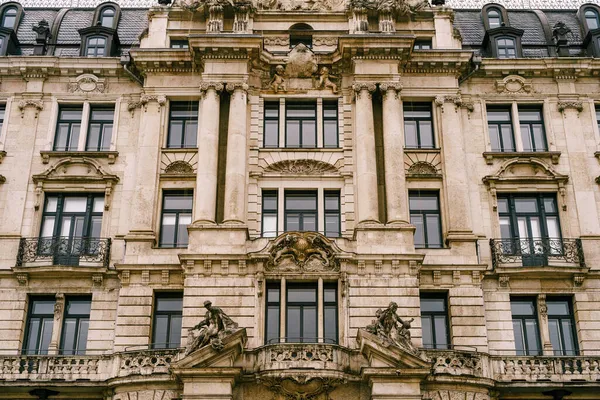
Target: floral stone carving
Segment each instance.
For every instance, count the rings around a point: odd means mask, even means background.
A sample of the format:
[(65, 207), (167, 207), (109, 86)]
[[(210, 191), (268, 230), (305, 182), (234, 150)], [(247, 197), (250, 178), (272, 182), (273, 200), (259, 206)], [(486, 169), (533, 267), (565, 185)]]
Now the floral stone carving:
[(195, 173), (193, 168), (188, 162), (180, 160), (176, 160), (170, 164), (165, 168), (164, 172), (170, 174), (191, 174)]
[(315, 377), (311, 374), (295, 374), (290, 376), (266, 377), (261, 377), (257, 380), (273, 392), (282, 396), (286, 399), (293, 400), (303, 400), (316, 399), (320, 394), (325, 393), (329, 394), (338, 386), (345, 383), (345, 379), (325, 377)]
[(316, 272), (317, 271), (339, 271), (339, 265), (334, 256), (335, 252), (332, 242), (319, 233), (313, 232), (288, 232), (276, 239), (269, 254), (269, 259), (266, 266), (267, 270)]
[(197, 325), (188, 330), (188, 337), (186, 351), (186, 355), (191, 353), (210, 344), (212, 348), (218, 351), (223, 349), (222, 339), (232, 334), (240, 329), (238, 325), (218, 307), (213, 307), (211, 301), (204, 301), (204, 306), (207, 310), (204, 320), (200, 321)]
[(103, 93), (106, 88), (106, 84), (105, 79), (98, 78), (98, 77), (92, 74), (83, 74), (71, 80), (68, 86), (69, 92), (74, 93), (90, 93), (94, 92), (99, 93)]
[(294, 160), (285, 160), (276, 162), (270, 165), (266, 168), (266, 172), (272, 172), (284, 174), (293, 174), (316, 175), (327, 173), (333, 173), (338, 171), (334, 166), (325, 162), (308, 159), (298, 159)]
[(383, 341), (397, 346), (413, 354), (418, 354), (417, 348), (412, 344), (410, 331), (411, 323), (415, 319), (403, 320), (397, 315), (398, 304), (394, 302), (390, 302), (388, 308), (381, 310), (380, 308), (376, 313), (376, 318), (371, 324), (366, 327), (366, 331), (376, 335)]

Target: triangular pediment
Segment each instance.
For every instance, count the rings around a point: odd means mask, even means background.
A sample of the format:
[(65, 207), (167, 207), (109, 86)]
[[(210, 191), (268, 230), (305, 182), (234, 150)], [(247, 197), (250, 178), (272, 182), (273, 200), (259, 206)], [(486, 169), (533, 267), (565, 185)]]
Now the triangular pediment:
[(214, 349), (211, 345), (207, 345), (194, 351), (187, 355), (172, 366), (174, 370), (181, 369), (197, 368), (220, 367), (233, 367), (236, 360), (243, 351), (247, 341), (246, 329), (242, 328), (234, 333), (222, 339), (223, 348), (219, 350)]
[(357, 335), (357, 341), (361, 353), (365, 356), (369, 363), (370, 367), (375, 368), (421, 369), (431, 369), (431, 363), (415, 354), (410, 352), (405, 349), (388, 342), (382, 340), (376, 335), (370, 333), (363, 329), (359, 329)]

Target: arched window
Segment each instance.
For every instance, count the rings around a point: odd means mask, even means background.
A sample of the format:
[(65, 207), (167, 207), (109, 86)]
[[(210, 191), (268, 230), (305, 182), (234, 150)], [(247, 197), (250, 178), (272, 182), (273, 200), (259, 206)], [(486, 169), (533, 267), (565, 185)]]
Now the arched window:
[(5, 28), (14, 29), (16, 21), (17, 13), (17, 8), (15, 7), (7, 7), (2, 16), (1, 26)]
[(500, 37), (496, 40), (497, 48), (497, 54), (498, 58), (517, 58), (516, 43), (515, 39), (508, 37)]
[(310, 25), (303, 23), (299, 23), (291, 26), (289, 30), (290, 32), (290, 49), (301, 43), (307, 47), (312, 49), (312, 33), (313, 29)]
[(598, 14), (596, 10), (589, 8), (587, 9), (586, 9), (584, 14), (586, 23), (588, 30), (592, 30), (600, 28), (600, 19)]
[(101, 36), (93, 36), (88, 38), (87, 42), (86, 51), (86, 55), (89, 57), (104, 57), (106, 54), (106, 38)]
[(98, 23), (99, 22), (101, 26), (108, 28), (113, 29), (114, 25), (115, 15), (115, 9), (112, 7), (106, 7), (101, 11), (100, 16)]
[(490, 8), (487, 13), (489, 28), (490, 29), (498, 28), (498, 27), (502, 26), (502, 15), (500, 11), (496, 8)]

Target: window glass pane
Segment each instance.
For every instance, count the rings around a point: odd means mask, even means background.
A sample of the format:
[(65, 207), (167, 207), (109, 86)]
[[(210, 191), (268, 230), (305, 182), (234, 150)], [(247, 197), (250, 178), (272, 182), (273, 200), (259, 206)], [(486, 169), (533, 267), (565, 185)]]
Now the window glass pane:
[(89, 237), (94, 238), (98, 238), (100, 237), (102, 221), (102, 217), (96, 216), (95, 216), (91, 218), (91, 225)]
[(277, 201), (277, 195), (274, 193), (264, 193), (263, 191), (263, 210), (273, 211), (277, 211), (278, 206)]
[(287, 117), (299, 118), (316, 118), (316, 108), (313, 106), (300, 106), (291, 104), (287, 106)]
[(447, 338), (447, 333), (446, 316), (436, 315), (438, 316), (434, 316), (435, 334), (435, 341), (437, 349), (443, 349), (447, 348), (448, 341)]
[(279, 287), (269, 287), (267, 290), (267, 302), (272, 303), (279, 303), (280, 301), (280, 291)]
[(98, 145), (100, 140), (101, 125), (99, 124), (92, 124), (89, 128), (87, 147), (88, 150), (97, 150)]
[(192, 206), (193, 197), (190, 195), (178, 195), (168, 194), (170, 195), (165, 195), (164, 200), (164, 204), (163, 208), (171, 210), (191, 210)]
[(55, 142), (55, 150), (57, 150), (62, 151), (67, 149), (67, 145), (68, 137), (70, 126), (69, 124), (59, 124), (57, 131)]
[(299, 231), (300, 229), (300, 220), (299, 215), (295, 214), (288, 214), (286, 217), (286, 230), (289, 231)]
[(62, 342), (62, 346), (63, 354), (74, 354), (73, 352), (76, 343), (76, 339), (75, 335), (76, 333), (77, 319), (70, 318), (64, 320), (63, 325), (63, 331), (62, 333), (63, 337)]
[(489, 121), (500, 122), (505, 121), (509, 122), (511, 121), (511, 117), (510, 112), (508, 109), (504, 110), (494, 109), (488, 109), (487, 111), (488, 119)]
[(41, 341), (39, 349), (40, 350), (39, 354), (47, 354), (49, 346), (51, 339), (53, 327), (53, 319), (49, 318), (43, 320), (42, 327), (42, 332)]
[(338, 128), (337, 124), (338, 124), (337, 120), (326, 120), (323, 122), (324, 126), (324, 146), (329, 147), (336, 147), (338, 144), (338, 135), (337, 128)]
[(326, 193), (325, 196), (325, 210), (328, 211), (339, 211), (339, 193)]
[(499, 221), (500, 222), (501, 238), (504, 239), (508, 239), (512, 238), (512, 234), (511, 230), (510, 221), (508, 217), (501, 217)]
[(442, 298), (427, 298), (421, 297), (420, 302), (422, 312), (446, 312), (445, 304), (445, 300)]
[[(273, 339), (278, 339), (280, 335), (279, 336), (280, 321), (279, 316), (280, 318), (280, 311), (279, 306), (273, 306), (271, 305), (267, 307), (267, 327), (266, 338), (267, 344)], [(272, 341), (276, 343), (278, 341)]]
[(60, 113), (59, 120), (66, 120), (81, 121), (82, 115), (82, 109), (64, 109), (60, 111)]
[(44, 217), (42, 225), (42, 229), (40, 235), (42, 237), (51, 237), (54, 235), (54, 231), (55, 217), (53, 216), (47, 216), (49, 217)]
[(280, 104), (277, 103), (273, 104), (265, 104), (265, 117), (268, 118), (278, 118), (279, 114), (279, 105)]
[(442, 243), (440, 232), (440, 224), (439, 215), (426, 215), (427, 231), (427, 242), (429, 247), (441, 247)]
[(519, 113), (519, 117), (521, 121), (540, 121), (542, 120), (541, 111), (539, 110), (521, 110), (520, 108)]
[(323, 301), (326, 303), (333, 303), (337, 302), (336, 290), (334, 287), (326, 288), (328, 287), (324, 288), (324, 297)]
[(304, 306), (303, 309), (303, 332), (302, 336), (305, 342), (316, 342), (317, 336), (317, 312), (316, 307), (312, 306)]
[(175, 230), (176, 216), (171, 214), (164, 214), (163, 217), (161, 229), (161, 244), (175, 244)]
[(286, 146), (291, 147), (298, 147), (300, 144), (300, 121), (286, 121)]
[(168, 340), (167, 335), (169, 316), (167, 315), (156, 315), (154, 322), (154, 335), (153, 342), (155, 346), (161, 348), (166, 347)]
[(46, 204), (46, 211), (49, 212), (55, 212), (57, 208), (58, 198), (53, 196), (51, 197), (47, 197)]
[(499, 129), (498, 125), (489, 125), (488, 127), (490, 138), (490, 142), (492, 151), (502, 151), (502, 147), (500, 141)]
[(331, 237), (336, 237), (340, 235), (340, 219), (339, 215), (333, 215), (329, 214), (325, 216), (325, 235)]
[(33, 314), (52, 315), (54, 312), (54, 307), (55, 301), (53, 300), (34, 300), (33, 303), (32, 308), (32, 312)]
[(533, 125), (532, 127), (533, 131), (533, 135), (535, 146), (535, 151), (544, 151), (546, 150), (545, 139), (544, 131), (542, 125)]
[(40, 333), (41, 325), (41, 320), (38, 318), (30, 318), (27, 335), (27, 340), (25, 348), (24, 348), (28, 354), (35, 354), (37, 351), (37, 341)]
[(302, 147), (316, 147), (316, 121), (302, 121)]
[(405, 121), (404, 128), (405, 132), (405, 143), (406, 147), (418, 147), (417, 136), (417, 122), (415, 121)]
[(423, 247), (425, 244), (423, 217), (420, 215), (411, 215), (411, 224), (415, 225), (416, 227), (415, 233), (414, 236), (414, 242), (416, 247)]
[(264, 130), (264, 147), (278, 147), (279, 125), (279, 120), (265, 120), (264, 125), (265, 123)]
[(515, 342), (515, 350), (517, 351), (516, 355), (524, 355), (525, 353), (525, 348), (524, 335), (523, 328), (521, 320), (513, 320), (513, 327)]
[(317, 300), (316, 287), (298, 287), (296, 288), (292, 287), (288, 287), (287, 291), (288, 293), (287, 301), (291, 303), (292, 302), (316, 302)]
[(555, 300), (551, 301), (547, 301), (547, 309), (548, 315), (557, 316), (568, 316), (570, 315), (569, 304), (567, 301), (558, 301)]
[(537, 206), (537, 200), (534, 198), (515, 198), (514, 203), (515, 201), (515, 210), (518, 212), (531, 213), (535, 213), (538, 211)]
[(324, 336), (326, 340), (326, 343), (337, 343), (337, 311), (336, 306), (324, 306)]
[(114, 109), (92, 109), (91, 112), (91, 120), (94, 121), (99, 121), (97, 120), (113, 122), (114, 117)]
[(423, 343), (424, 347), (429, 348), (431, 348), (434, 342), (433, 339), (433, 323), (432, 316), (422, 316), (422, 329)]
[(511, 310), (513, 315), (521, 315), (525, 316), (530, 315), (535, 315), (535, 307), (533, 301), (529, 301), (527, 300), (523, 301), (515, 300), (511, 300)]
[(269, 214), (270, 215), (263, 215), (263, 229), (262, 227), (263, 232), (262, 232), (264, 237), (276, 237), (278, 229), (277, 228), (277, 215), (273, 215)]
[(324, 104), (323, 107), (323, 117), (326, 118), (337, 118), (337, 104), (333, 103), (331, 104)]
[(547, 236), (550, 238), (561, 238), (558, 221), (558, 217), (548, 217), (546, 218), (547, 230)]
[(502, 125), (501, 127), (503, 146), (503, 151), (513, 151), (515, 150), (513, 142), (513, 133), (511, 125)]
[(538, 339), (538, 335), (537, 320), (528, 319), (525, 321), (526, 327), (526, 338), (530, 356), (531, 355), (537, 355), (539, 352)]
[(197, 141), (197, 121), (186, 121), (185, 128), (184, 146), (189, 148), (190, 147), (196, 147)]
[(300, 312), (300, 307), (296, 306), (287, 306), (287, 314), (286, 335), (290, 340), (291, 342), (296, 341), (301, 337), (300, 324), (301, 313)]
[(286, 194), (286, 210), (316, 210), (317, 206), (316, 201), (316, 194), (312, 195)]
[(534, 148), (533, 137), (530, 130), (530, 125), (522, 124), (521, 127), (521, 133), (523, 144), (523, 150), (526, 151), (534, 151)]
[(303, 219), (301, 229), (303, 231), (317, 231), (317, 228), (316, 215), (312, 214), (303, 214)]
[(87, 197), (65, 197), (64, 201), (63, 212), (85, 212), (87, 204)]
[(83, 299), (73, 300), (72, 299), (67, 301), (66, 313), (69, 315), (89, 315), (91, 310), (91, 300), (87, 299)]
[(560, 331), (559, 324), (559, 319), (548, 319), (548, 327), (552, 346), (555, 355), (562, 355), (562, 347)]
[(498, 212), (503, 213), (509, 212), (508, 211), (508, 199), (504, 198), (500, 198), (497, 200)]
[(183, 301), (182, 297), (158, 297), (156, 300), (156, 311), (173, 311), (181, 313), (182, 311), (182, 301)]
[(183, 134), (183, 121), (177, 120), (179, 121), (171, 121), (170, 125), (169, 136), (169, 140), (168, 147), (181, 147)]
[(434, 148), (433, 140), (433, 136), (432, 125), (430, 121), (420, 121), (419, 123), (420, 133), (421, 147), (430, 148)]
[(577, 351), (576, 341), (574, 335), (574, 330), (573, 321), (570, 319), (561, 319), (561, 328), (563, 335), (564, 347), (565, 355), (576, 355)]
[(171, 325), (170, 329), (169, 346), (167, 347), (174, 348), (179, 347), (181, 342), (182, 318), (181, 316), (177, 315), (171, 315)]
[(557, 212), (556, 203), (555, 199), (553, 198), (551, 198), (545, 197), (543, 201), (544, 201), (544, 209), (546, 212), (547, 213), (552, 213)]
[(438, 211), (438, 200), (436, 195), (425, 195), (411, 194), (409, 199), (410, 207), (410, 211), (419, 210), (429, 210)]

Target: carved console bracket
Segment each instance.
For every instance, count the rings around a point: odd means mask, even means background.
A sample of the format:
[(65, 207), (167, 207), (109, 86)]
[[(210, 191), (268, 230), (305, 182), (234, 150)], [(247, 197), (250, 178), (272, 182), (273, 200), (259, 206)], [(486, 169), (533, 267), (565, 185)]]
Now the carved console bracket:
[(18, 107), (21, 113), (21, 118), (24, 118), (25, 110), (26, 108), (30, 107), (34, 108), (35, 112), (35, 118), (37, 118), (40, 112), (43, 110), (44, 106), (43, 102), (40, 98), (40, 100), (27, 99), (29, 100), (22, 100), (18, 103)]
[(131, 111), (132, 117), (136, 108), (143, 108), (146, 113), (147, 110), (147, 104), (152, 101), (156, 101), (159, 106), (159, 112), (161, 107), (165, 105), (167, 100), (165, 95), (156, 95), (142, 94), (139, 101), (132, 101), (128, 103), (128, 111)]
[(568, 109), (573, 109), (577, 111), (579, 113), (583, 111), (583, 102), (579, 100), (576, 100), (572, 101), (559, 101), (557, 106), (559, 111), (563, 113)]
[(444, 107), (442, 106), (446, 103), (449, 103), (454, 104), (455, 108), (455, 112), (458, 112), (459, 109), (462, 105), (462, 99), (460, 94), (455, 94), (457, 95), (440, 95), (435, 98), (435, 103), (440, 107), (442, 112), (444, 112)]

